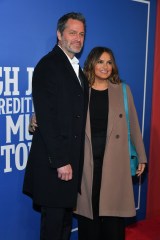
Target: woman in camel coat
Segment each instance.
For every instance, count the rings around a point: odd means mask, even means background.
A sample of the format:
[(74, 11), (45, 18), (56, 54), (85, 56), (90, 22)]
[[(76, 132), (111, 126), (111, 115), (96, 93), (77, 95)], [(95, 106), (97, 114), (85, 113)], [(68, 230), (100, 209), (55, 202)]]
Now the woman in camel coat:
[[(86, 124), (84, 164), (81, 188), (81, 194), (78, 194), (76, 213), (78, 214), (79, 240), (125, 240), (125, 228), (124, 217), (131, 217), (136, 215), (131, 174), (130, 169), (130, 163), (128, 147), (128, 132), (124, 104), (122, 86), (121, 81), (118, 76), (118, 71), (112, 51), (108, 48), (96, 47), (89, 54), (84, 67), (84, 74), (88, 77), (90, 85), (90, 100), (89, 104)], [(137, 172), (137, 176), (140, 176), (144, 170), (146, 161), (146, 155), (136, 112), (130, 88), (127, 86), (128, 103), (131, 134), (131, 139), (137, 151), (139, 159), (139, 163)]]
[[(78, 194), (76, 213), (78, 217), (78, 240), (125, 240), (125, 226), (124, 217), (131, 217), (136, 215), (131, 174), (130, 169), (130, 163), (128, 147), (128, 132), (125, 112), (123, 98), (123, 94), (121, 81), (118, 76), (118, 71), (112, 51), (110, 49), (102, 47), (96, 47), (89, 54), (84, 67), (84, 72), (90, 83), (90, 98), (87, 116), (85, 139), (85, 153), (81, 189), (81, 194)], [(131, 139), (138, 153), (139, 163), (136, 176), (140, 176), (144, 170), (146, 161), (146, 156), (137, 116), (130, 88), (127, 86), (128, 103), (131, 135)], [(36, 125), (36, 120), (32, 118), (32, 124), (35, 129)]]

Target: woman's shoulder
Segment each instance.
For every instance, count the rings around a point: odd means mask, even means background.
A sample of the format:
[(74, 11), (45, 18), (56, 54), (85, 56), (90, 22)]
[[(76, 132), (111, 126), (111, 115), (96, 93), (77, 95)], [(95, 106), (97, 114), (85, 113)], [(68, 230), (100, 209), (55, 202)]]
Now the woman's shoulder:
[(131, 96), (132, 96), (131, 90), (129, 85), (127, 85), (129, 84), (124, 81), (122, 79), (121, 82), (116, 84), (111, 82), (109, 82), (109, 88), (111, 91), (114, 90), (118, 91), (122, 91), (122, 88), (123, 84), (126, 86), (127, 94)]
[(122, 89), (123, 84), (124, 85), (125, 85), (128, 92), (131, 92), (129, 84), (127, 83), (123, 80), (122, 79), (120, 84), (119, 84)]
[(109, 82), (109, 88), (118, 89), (122, 89), (122, 82), (118, 83), (115, 83)]

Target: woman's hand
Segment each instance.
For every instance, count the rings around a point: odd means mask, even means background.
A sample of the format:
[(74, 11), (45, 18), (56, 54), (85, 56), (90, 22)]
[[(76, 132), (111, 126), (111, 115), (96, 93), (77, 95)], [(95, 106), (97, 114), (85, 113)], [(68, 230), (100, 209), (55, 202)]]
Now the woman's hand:
[(36, 127), (38, 127), (36, 119), (36, 115), (34, 114), (33, 114), (30, 120), (29, 128), (29, 132), (33, 133), (35, 131)]
[(139, 163), (138, 166), (138, 170), (137, 168), (136, 174), (138, 177), (143, 173), (146, 165), (145, 163)]

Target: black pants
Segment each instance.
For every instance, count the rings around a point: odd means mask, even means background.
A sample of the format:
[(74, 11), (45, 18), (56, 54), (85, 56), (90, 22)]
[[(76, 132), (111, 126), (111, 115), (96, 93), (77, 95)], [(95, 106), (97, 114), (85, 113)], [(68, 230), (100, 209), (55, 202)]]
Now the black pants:
[(41, 223), (40, 236), (40, 240), (69, 240), (71, 232), (72, 224), (72, 209), (58, 208), (54, 208), (42, 207), (41, 210)]
[(125, 222), (124, 218), (118, 217), (99, 217), (93, 220), (80, 216), (78, 216), (78, 240), (125, 240)]

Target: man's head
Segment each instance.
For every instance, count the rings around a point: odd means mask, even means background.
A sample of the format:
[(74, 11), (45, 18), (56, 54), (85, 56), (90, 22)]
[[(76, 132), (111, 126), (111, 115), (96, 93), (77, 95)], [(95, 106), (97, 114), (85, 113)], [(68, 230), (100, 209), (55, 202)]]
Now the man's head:
[(57, 28), (57, 33), (58, 43), (60, 46), (64, 51), (70, 58), (73, 58), (75, 54), (80, 52), (83, 46), (84, 39), (85, 35), (86, 28), (86, 24), (84, 16), (80, 13), (76, 13), (72, 12), (72, 13), (65, 14), (65, 15), (61, 17), (58, 21)]

